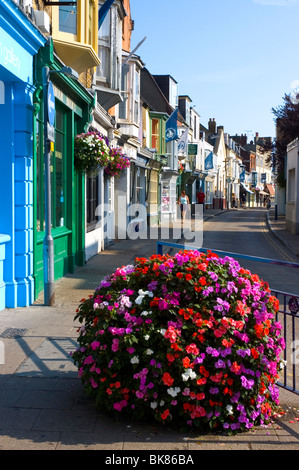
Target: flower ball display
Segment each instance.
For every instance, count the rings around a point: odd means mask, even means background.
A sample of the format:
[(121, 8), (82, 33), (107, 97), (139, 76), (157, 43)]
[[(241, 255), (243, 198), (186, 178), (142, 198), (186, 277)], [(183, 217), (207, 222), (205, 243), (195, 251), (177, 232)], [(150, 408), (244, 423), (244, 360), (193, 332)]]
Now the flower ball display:
[(140, 419), (152, 419), (190, 428), (218, 430), (232, 433), (247, 430), (256, 425), (264, 425), (268, 423), (279, 403), (279, 391), (276, 383), (281, 362), (280, 355), (285, 346), (281, 333), (281, 324), (275, 320), (279, 301), (271, 294), (268, 284), (249, 271), (241, 267), (237, 261), (229, 257), (220, 258), (211, 252), (206, 254), (196, 251), (180, 251), (173, 256), (165, 255), (154, 255), (149, 258), (136, 258), (135, 264), (119, 268), (103, 280), (89, 299), (82, 299), (75, 317), (83, 325), (79, 328), (78, 349), (72, 354), (86, 391), (93, 396), (99, 409)]
[(85, 173), (91, 176), (96, 175), (101, 168), (105, 168), (110, 158), (110, 148), (108, 139), (99, 132), (95, 131), (91, 132), (83, 133), (76, 136), (74, 142), (74, 164), (77, 171)]

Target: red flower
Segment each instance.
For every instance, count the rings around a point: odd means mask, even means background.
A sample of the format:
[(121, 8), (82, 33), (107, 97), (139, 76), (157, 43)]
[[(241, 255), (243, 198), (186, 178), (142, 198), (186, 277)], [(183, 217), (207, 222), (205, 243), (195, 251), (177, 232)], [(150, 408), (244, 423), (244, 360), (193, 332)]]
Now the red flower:
[(185, 357), (182, 362), (184, 367), (187, 368), (191, 367), (190, 366), (190, 359), (187, 357)]
[(167, 357), (168, 361), (171, 363), (175, 360), (175, 356), (171, 354), (168, 353), (166, 357)]
[(239, 375), (241, 372), (240, 373), (241, 369), (241, 365), (240, 365), (235, 361), (230, 368), (231, 371), (237, 375)]
[(210, 374), (208, 370), (206, 370), (206, 368), (204, 366), (200, 366), (199, 370), (200, 370), (201, 375), (202, 375), (207, 378), (207, 376), (208, 378)]
[(171, 386), (173, 384), (174, 380), (167, 371), (163, 375), (162, 380), (165, 385)]
[(186, 347), (186, 351), (188, 354), (192, 354), (197, 355), (199, 354), (199, 350), (195, 344), (193, 343), (192, 343)]
[(255, 348), (251, 348), (251, 353), (253, 358), (256, 359), (259, 357), (259, 353), (258, 352)]
[(196, 399), (198, 400), (202, 400), (205, 399), (205, 394), (203, 393), (199, 393), (196, 395)]
[(161, 414), (161, 418), (164, 420), (166, 420), (169, 415), (170, 414), (169, 409), (167, 409)]
[(206, 384), (206, 378), (203, 377), (203, 378), (198, 379), (197, 381), (197, 385), (202, 385)]

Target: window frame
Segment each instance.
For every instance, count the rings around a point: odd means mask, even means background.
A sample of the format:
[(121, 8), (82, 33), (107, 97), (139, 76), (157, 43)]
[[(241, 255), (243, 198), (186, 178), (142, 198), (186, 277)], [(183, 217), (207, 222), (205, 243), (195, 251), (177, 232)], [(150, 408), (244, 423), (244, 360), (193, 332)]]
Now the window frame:
[(98, 174), (94, 176), (86, 178), (86, 231), (88, 232), (93, 231), (96, 227), (98, 223), (99, 219), (99, 215), (96, 215), (98, 204), (99, 206), (99, 179)]

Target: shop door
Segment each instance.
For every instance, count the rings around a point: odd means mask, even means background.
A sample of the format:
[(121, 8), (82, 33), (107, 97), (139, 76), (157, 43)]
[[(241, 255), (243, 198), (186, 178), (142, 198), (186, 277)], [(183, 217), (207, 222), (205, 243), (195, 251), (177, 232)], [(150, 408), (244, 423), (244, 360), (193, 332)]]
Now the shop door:
[[(54, 279), (55, 281), (73, 269), (72, 242), (72, 171), (70, 171), (72, 163), (71, 152), (72, 151), (68, 143), (69, 127), (70, 121), (69, 111), (66, 107), (56, 104), (55, 139), (54, 150), (51, 154), (51, 216), (52, 224), (51, 231), (54, 242)], [(43, 243), (45, 232), (44, 191), (44, 166), (43, 143), (43, 125), (42, 120), (37, 119), (36, 124), (36, 157), (35, 176), (35, 208), (34, 212), (35, 218), (34, 265), (35, 291), (35, 298), (42, 291), (44, 286), (43, 275)]]

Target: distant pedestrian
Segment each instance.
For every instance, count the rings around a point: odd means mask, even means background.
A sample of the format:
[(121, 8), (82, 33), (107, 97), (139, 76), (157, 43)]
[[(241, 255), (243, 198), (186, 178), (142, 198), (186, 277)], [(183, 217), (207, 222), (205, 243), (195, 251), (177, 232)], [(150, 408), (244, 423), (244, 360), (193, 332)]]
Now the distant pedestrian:
[(181, 210), (181, 214), (183, 221), (185, 220), (188, 208), (189, 203), (189, 199), (184, 190), (183, 191), (182, 189), (181, 194), (178, 200), (178, 204), (180, 205)]
[(205, 192), (204, 194), (203, 190), (201, 186), (197, 194), (196, 195), (197, 203), (200, 204), (204, 204), (205, 198)]
[(267, 209), (270, 209), (271, 207), (271, 201), (269, 196), (267, 199)]

